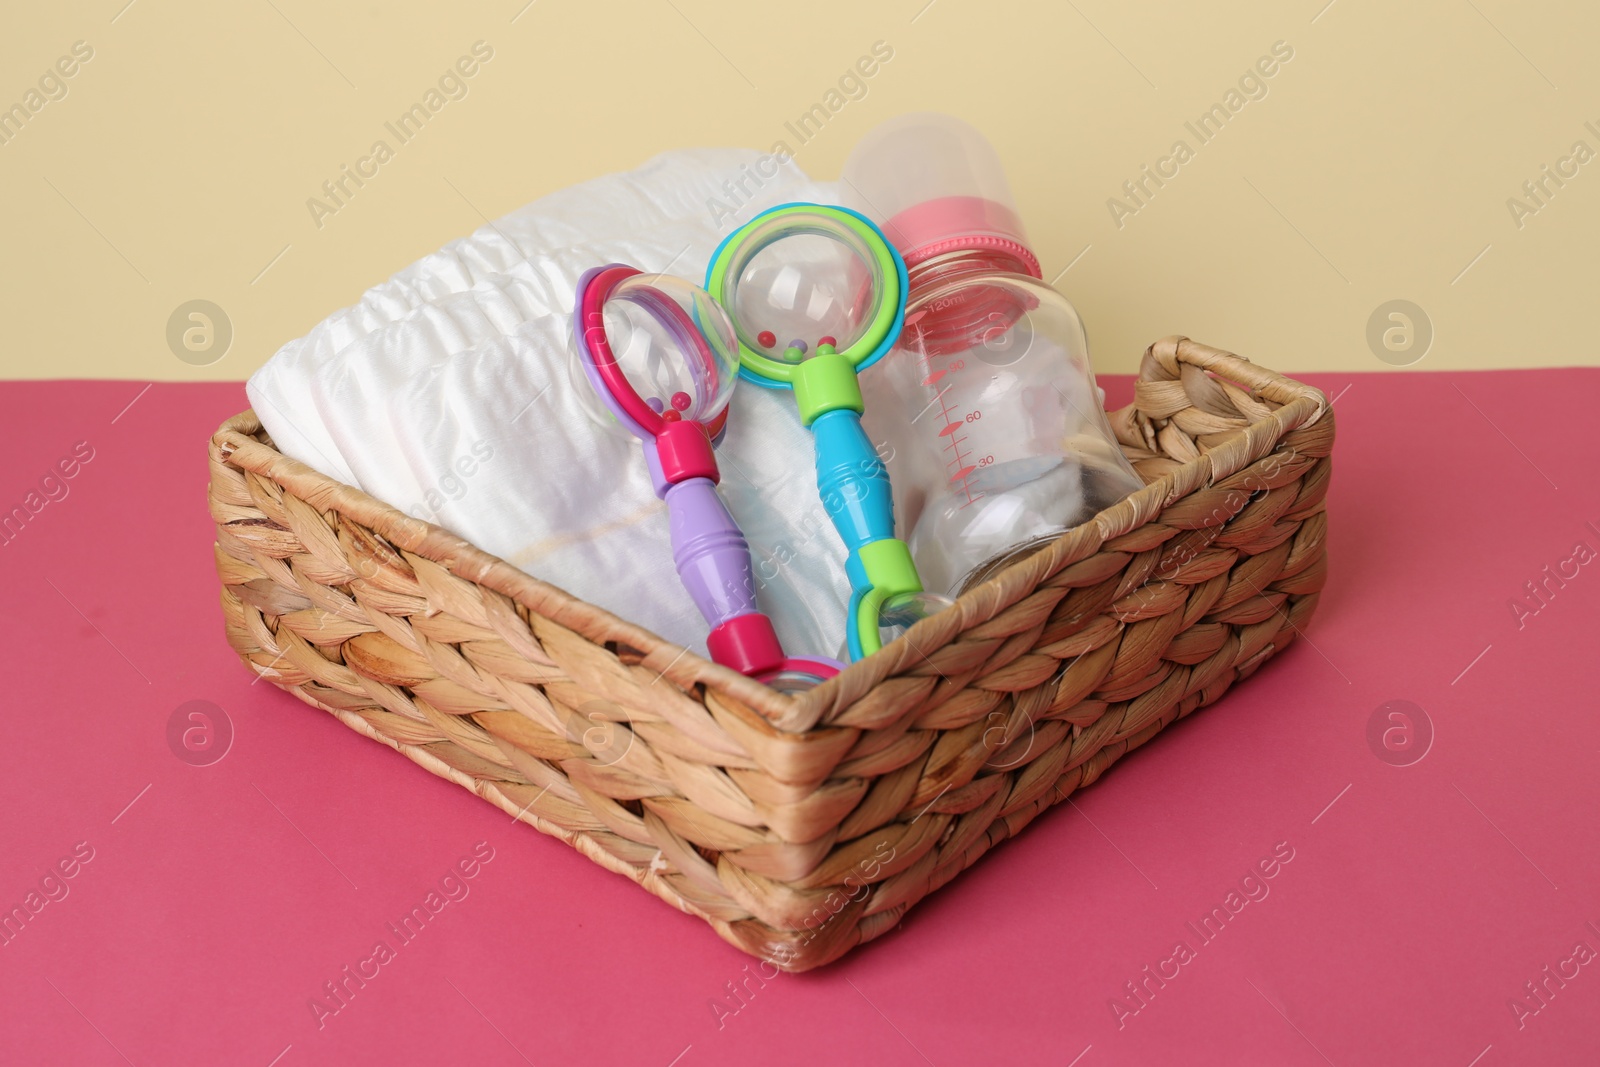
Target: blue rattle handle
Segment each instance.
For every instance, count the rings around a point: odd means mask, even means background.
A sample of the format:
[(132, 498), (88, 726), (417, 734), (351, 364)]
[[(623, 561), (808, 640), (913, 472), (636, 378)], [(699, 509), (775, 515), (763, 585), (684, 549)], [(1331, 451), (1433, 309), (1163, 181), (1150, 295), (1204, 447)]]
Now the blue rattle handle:
[(825, 412), (813, 421), (818, 489), (822, 503), (847, 550), (846, 572), (852, 591), (847, 618), (847, 639), (852, 659), (864, 656), (859, 609), (862, 600), (876, 585), (861, 557), (861, 550), (872, 543), (894, 539), (893, 497), (888, 472), (866, 433), (855, 410), (844, 408)]
[(861, 424), (859, 412), (849, 409), (839, 409), (820, 414), (812, 424), (815, 441), (817, 483), (823, 504), (851, 556), (855, 556), (863, 545), (894, 536), (893, 498), (888, 472)]

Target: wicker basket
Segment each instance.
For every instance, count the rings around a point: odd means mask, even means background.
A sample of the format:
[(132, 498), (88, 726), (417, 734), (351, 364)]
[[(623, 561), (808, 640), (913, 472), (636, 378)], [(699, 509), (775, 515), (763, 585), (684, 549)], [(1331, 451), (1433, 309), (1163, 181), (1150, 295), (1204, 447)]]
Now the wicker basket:
[(210, 440), (210, 496), (227, 639), (250, 668), (304, 700), (708, 922), (729, 942), (790, 972), (818, 967), (892, 928), (911, 906), (1176, 719), (1213, 701), (1291, 641), (1312, 616), (1326, 573), (1324, 505), (1335, 425), (1323, 393), (1226, 353), (1174, 336), (1146, 351), (1134, 404), (1111, 414), (1116, 433), (1148, 486), (971, 591), (898, 641), (801, 697), (789, 697), (693, 654), (276, 452), (251, 411), (227, 421)]

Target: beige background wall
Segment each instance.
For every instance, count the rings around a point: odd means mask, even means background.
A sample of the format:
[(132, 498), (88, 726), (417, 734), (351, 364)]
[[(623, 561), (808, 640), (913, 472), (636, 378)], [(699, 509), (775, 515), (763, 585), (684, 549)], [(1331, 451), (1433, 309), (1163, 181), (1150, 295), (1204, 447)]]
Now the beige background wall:
[[(1436, 334), (1418, 369), (1600, 363), (1592, 329), (1600, 216), (1600, 147), (1600, 7), (1579, 0), (1237, 1), (1203, 4), (833, 0), (787, 5), (719, 0), (392, 2), (101, 0), (12, 7), (0, 38), (0, 107), (38, 105), (1, 146), (0, 377), (244, 378), (284, 342), (416, 257), (543, 193), (684, 144), (790, 145), (810, 174), (832, 179), (859, 134), (902, 110), (948, 109), (986, 130), (1001, 151), (1045, 269), (1083, 311), (1101, 370), (1130, 371), (1148, 340), (1179, 331), (1283, 369), (1385, 369), (1366, 336), (1374, 310), (1397, 298), (1421, 307)], [(305, 201), (363, 156), (385, 128), (480, 40), (494, 53), (425, 127), (318, 228)], [(166, 326), (176, 307), (198, 298), (223, 308), (234, 334), (224, 358), (196, 366), (169, 350)], [(1230, 102), (1243, 104), (1208, 144), (1184, 127), (1226, 96), (1277, 41), (1293, 55)], [(1140, 206), (1121, 189), (1182, 139), (1194, 155)], [(829, 99), (841, 76), (879, 40), (894, 54), (872, 77)], [(784, 126), (819, 102), (839, 109), (804, 146)], [(1536, 203), (1521, 188), (1547, 165), (1569, 174)], [(81, 40), (94, 54), (58, 82), (46, 74)], [(1416, 360), (1400, 320), (1386, 320), (1399, 364)]]

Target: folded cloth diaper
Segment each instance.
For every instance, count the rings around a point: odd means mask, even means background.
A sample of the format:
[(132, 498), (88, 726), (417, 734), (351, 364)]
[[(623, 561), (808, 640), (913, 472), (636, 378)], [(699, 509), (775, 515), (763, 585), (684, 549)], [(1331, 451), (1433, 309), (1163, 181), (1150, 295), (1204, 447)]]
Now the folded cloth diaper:
[[(585, 269), (615, 261), (700, 282), (719, 240), (765, 207), (794, 200), (833, 201), (833, 189), (810, 182), (795, 165), (738, 149), (665, 153), (632, 172), (598, 178), (540, 199), (418, 261), (281, 349), (247, 383), (250, 402), (280, 451), (411, 515), (435, 523), (528, 573), (702, 653), (707, 627), (675, 574), (665, 505), (655, 497), (638, 443), (619, 428), (596, 423), (585, 377), (573, 366), (568, 343), (574, 286)], [(718, 448), (723, 494), (753, 550), (760, 601), (790, 655), (836, 655), (842, 644), (848, 595), (843, 550), (817, 497), (811, 440), (787, 395), (744, 383), (734, 392), (725, 439)]]

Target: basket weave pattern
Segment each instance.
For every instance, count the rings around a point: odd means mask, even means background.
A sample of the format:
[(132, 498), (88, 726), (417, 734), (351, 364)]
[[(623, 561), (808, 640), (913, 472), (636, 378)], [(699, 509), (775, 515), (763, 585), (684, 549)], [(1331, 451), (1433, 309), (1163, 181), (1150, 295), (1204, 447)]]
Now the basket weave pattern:
[(251, 411), (227, 421), (210, 440), (210, 497), (227, 640), (252, 670), (292, 693), (709, 923), (735, 946), (793, 972), (822, 965), (891, 929), (911, 906), (1172, 722), (1213, 701), (1284, 647), (1308, 624), (1326, 575), (1326, 495), (1335, 422), (1323, 394), (1230, 354), (1173, 336), (1146, 351), (1133, 404), (1110, 415), (1121, 445), (1149, 484), (961, 597), (955, 605), (819, 688), (793, 698), (731, 672), (277, 453)]

